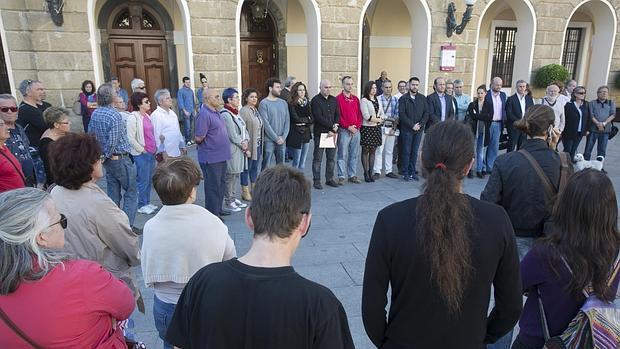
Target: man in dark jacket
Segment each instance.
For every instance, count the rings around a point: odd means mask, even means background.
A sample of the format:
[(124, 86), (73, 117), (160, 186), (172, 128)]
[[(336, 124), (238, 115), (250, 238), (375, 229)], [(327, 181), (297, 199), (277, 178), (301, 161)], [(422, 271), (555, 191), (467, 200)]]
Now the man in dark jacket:
[(506, 127), (509, 137), (507, 151), (510, 152), (521, 148), (523, 142), (526, 138), (525, 134), (517, 129), (514, 128), (514, 123), (522, 118), (528, 108), (534, 104), (532, 97), (527, 94), (527, 83), (523, 80), (517, 80), (516, 87), (517, 92), (513, 95), (507, 98), (505, 110), (506, 110)]
[(312, 165), (314, 188), (319, 190), (323, 188), (321, 184), (321, 175), (320, 173), (323, 153), (326, 153), (326, 171), (325, 169), (326, 185), (333, 187), (338, 187), (338, 185), (333, 179), (336, 156), (336, 148), (321, 148), (320, 145), (321, 134), (326, 134), (330, 137), (337, 137), (339, 125), (339, 109), (337, 103), (336, 98), (330, 94), (332, 86), (330, 80), (322, 80), (320, 83), (320, 93), (313, 97), (310, 103), (313, 117), (314, 117), (314, 149)]
[(399, 142), (402, 142), (402, 155), (403, 153), (402, 165), (403, 179), (407, 181), (419, 179), (415, 172), (418, 152), (422, 137), (422, 133), (429, 119), (427, 111), (427, 102), (426, 97), (418, 92), (420, 81), (416, 76), (409, 79), (409, 93), (400, 97), (398, 106), (399, 116), (400, 138)]
[(425, 129), (429, 128), (434, 124), (442, 121), (454, 119), (455, 117), (454, 102), (454, 98), (446, 93), (446, 83), (444, 78), (439, 77), (434, 80), (434, 92), (426, 98), (428, 114), (428, 122), (426, 125)]

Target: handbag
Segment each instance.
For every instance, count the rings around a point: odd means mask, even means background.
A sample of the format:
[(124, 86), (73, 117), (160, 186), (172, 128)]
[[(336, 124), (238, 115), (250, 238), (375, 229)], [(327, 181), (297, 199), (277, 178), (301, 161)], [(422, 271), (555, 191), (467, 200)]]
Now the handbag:
[(613, 122), (612, 124), (610, 134), (608, 139), (612, 139), (617, 135), (619, 130), (617, 126), (613, 125)]
[[(541, 295), (539, 289), (537, 288), (539, 308), (539, 313), (543, 330), (543, 334), (545, 341), (544, 349), (615, 349), (620, 348), (620, 309), (613, 303), (608, 303), (600, 299), (593, 293), (586, 289), (583, 290), (586, 300), (580, 309), (578, 313), (569, 324), (564, 332), (560, 336), (550, 337), (549, 331)], [(618, 274), (620, 263), (620, 254), (616, 259), (614, 268), (608, 282), (608, 287), (612, 286)], [(566, 260), (562, 257), (563, 262), (572, 275), (573, 273)]]
[(79, 97), (73, 102), (72, 111), (77, 115), (81, 115), (82, 113), (82, 105), (80, 100)]

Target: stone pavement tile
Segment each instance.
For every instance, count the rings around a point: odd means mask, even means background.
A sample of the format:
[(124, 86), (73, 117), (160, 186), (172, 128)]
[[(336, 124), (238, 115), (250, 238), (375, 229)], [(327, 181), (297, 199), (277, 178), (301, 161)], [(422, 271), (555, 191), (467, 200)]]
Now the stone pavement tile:
[(362, 286), (350, 286), (348, 287), (333, 288), (332, 291), (340, 301), (343, 305), (349, 319), (350, 318), (356, 316), (361, 316), (361, 304)]
[(327, 287), (331, 289), (335, 288), (352, 286), (354, 285), (354, 281), (340, 263), (333, 264), (313, 265), (295, 266), (295, 271), (304, 277)]
[(365, 264), (365, 262), (361, 264), (356, 262), (343, 262), (342, 265), (345, 270), (356, 286), (361, 286), (363, 283), (363, 279)]
[(354, 316), (352, 317), (348, 317), (349, 326), (354, 343), (356, 349), (372, 349), (376, 348), (372, 343), (368, 337), (366, 333), (363, 325), (363, 321), (361, 316)]
[(302, 243), (293, 257), (293, 265), (297, 266), (308, 265), (322, 265), (342, 262), (345, 261), (352, 261), (363, 262), (363, 255), (351, 244), (337, 244), (317, 246), (309, 246)]
[(335, 243), (338, 244), (356, 242), (361, 242), (368, 243), (370, 236), (367, 225), (358, 225), (353, 227), (337, 226), (321, 229), (315, 228), (313, 224), (307, 238), (311, 239), (316, 245), (327, 245)]

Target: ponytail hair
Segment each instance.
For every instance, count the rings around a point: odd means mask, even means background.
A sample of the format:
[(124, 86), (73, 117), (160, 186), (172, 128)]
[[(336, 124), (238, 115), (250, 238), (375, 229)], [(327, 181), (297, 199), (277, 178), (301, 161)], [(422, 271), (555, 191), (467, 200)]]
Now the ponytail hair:
[(514, 123), (514, 127), (532, 137), (546, 135), (549, 127), (553, 125), (555, 121), (555, 114), (552, 108), (546, 105), (537, 104), (531, 106), (527, 109), (523, 118)]
[(455, 314), (460, 312), (464, 291), (473, 272), (470, 235), (473, 229), (473, 212), (467, 197), (460, 192), (461, 182), (468, 170), (473, 158), (473, 136), (469, 127), (457, 121), (447, 121), (434, 125), (426, 134), (422, 150), (422, 160), (423, 172), (426, 179), (423, 195), (419, 197), (417, 207), (418, 241), (430, 263), (431, 279), (435, 284), (450, 313)]

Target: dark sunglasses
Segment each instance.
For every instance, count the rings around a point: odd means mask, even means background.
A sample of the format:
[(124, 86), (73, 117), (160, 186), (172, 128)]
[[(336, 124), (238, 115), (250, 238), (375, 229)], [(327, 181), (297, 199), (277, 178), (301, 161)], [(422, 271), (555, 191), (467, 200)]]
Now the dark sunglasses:
[(140, 89), (144, 89), (147, 87), (145, 86), (139, 86), (136, 88)]
[(11, 112), (17, 112), (18, 110), (18, 108), (16, 107), (2, 107), (1, 109), (0, 107), (0, 111), (4, 113), (6, 113), (10, 111)]
[(60, 214), (60, 220), (48, 226), (48, 228), (53, 226), (57, 224), (60, 224), (63, 229), (66, 229), (68, 225), (68, 221), (66, 216), (64, 214)]
[(575, 92), (576, 95), (584, 95), (587, 93), (583, 92)]

